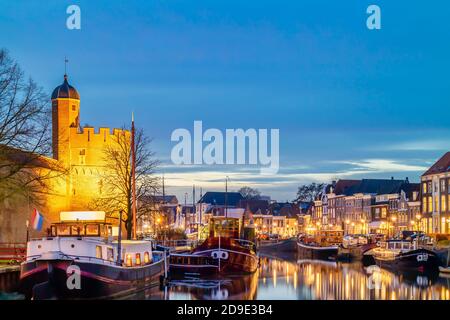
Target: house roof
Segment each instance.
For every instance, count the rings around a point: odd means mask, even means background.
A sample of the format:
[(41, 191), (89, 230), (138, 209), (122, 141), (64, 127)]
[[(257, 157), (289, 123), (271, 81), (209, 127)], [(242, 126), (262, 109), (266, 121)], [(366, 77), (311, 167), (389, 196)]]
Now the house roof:
[(227, 193), (227, 206), (233, 207), (237, 207), (240, 201), (244, 199), (240, 192), (227, 192), (229, 193), (221, 192), (206, 192), (198, 202), (199, 203), (206, 203), (214, 205), (225, 205), (225, 196)]
[(174, 195), (164, 195), (166, 196), (158, 195), (150, 195), (152, 196), (148, 196), (148, 199), (156, 203), (178, 203), (178, 200), (176, 196)]
[(445, 154), (427, 170), (422, 176), (426, 176), (429, 175), (442, 173), (446, 172), (450, 172), (450, 152), (448, 152)]
[(262, 214), (266, 214), (269, 208), (269, 201), (265, 200), (248, 199), (244, 199), (240, 201), (239, 202), (238, 206), (241, 208), (247, 209), (247, 206), (253, 214), (259, 213), (260, 212)]
[(337, 195), (345, 194), (346, 190), (351, 187), (359, 184), (360, 182), (361, 184), (361, 180), (356, 180), (344, 179), (340, 179), (342, 180), (338, 180), (334, 187), (334, 193)]
[(285, 216), (289, 218), (297, 218), (297, 216), (301, 213), (300, 210), (299, 206), (293, 203), (285, 202), (287, 203), (279, 203), (278, 202), (270, 204), (270, 211), (272, 215), (277, 216)]
[(405, 188), (407, 184), (410, 184), (405, 180), (383, 179), (362, 179), (360, 183), (352, 186), (346, 189), (345, 194), (347, 195), (351, 195), (359, 193), (368, 194), (391, 194), (398, 193)]

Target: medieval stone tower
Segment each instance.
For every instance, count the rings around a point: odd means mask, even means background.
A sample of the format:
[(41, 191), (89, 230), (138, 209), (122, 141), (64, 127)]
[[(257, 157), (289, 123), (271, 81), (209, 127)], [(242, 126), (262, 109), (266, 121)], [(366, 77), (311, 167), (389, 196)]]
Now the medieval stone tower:
[(60, 165), (68, 170), (65, 186), (65, 192), (66, 210), (86, 210), (88, 205), (93, 199), (102, 195), (103, 188), (102, 184), (101, 173), (107, 170), (108, 163), (104, 152), (107, 146), (113, 146), (116, 140), (115, 135), (124, 134), (129, 138), (131, 133), (125, 130), (115, 129), (111, 132), (110, 128), (106, 127), (100, 127), (96, 133), (95, 128), (86, 126), (81, 128), (80, 123), (80, 96), (76, 89), (68, 83), (68, 77), (64, 74), (64, 80), (62, 84), (54, 89), (51, 97), (52, 103), (52, 128), (53, 158), (57, 160)]

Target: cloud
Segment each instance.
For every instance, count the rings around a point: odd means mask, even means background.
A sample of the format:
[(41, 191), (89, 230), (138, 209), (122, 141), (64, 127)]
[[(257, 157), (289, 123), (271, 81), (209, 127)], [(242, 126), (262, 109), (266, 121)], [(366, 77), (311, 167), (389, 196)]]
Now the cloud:
[(357, 170), (361, 169), (366, 170), (367, 173), (380, 172), (405, 172), (426, 171), (427, 167), (423, 166), (401, 163), (399, 161), (384, 159), (366, 159), (368, 160), (352, 161), (339, 161), (334, 163), (339, 163), (346, 164), (354, 166)]

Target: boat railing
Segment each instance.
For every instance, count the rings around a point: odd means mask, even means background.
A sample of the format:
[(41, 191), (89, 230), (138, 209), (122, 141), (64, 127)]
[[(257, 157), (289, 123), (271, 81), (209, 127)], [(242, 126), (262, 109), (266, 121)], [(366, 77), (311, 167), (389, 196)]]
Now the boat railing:
[(236, 239), (232, 239), (232, 240), (237, 242), (242, 246), (254, 251), (256, 250), (256, 244), (254, 242), (247, 240), (243, 239), (239, 239), (235, 238)]
[(196, 247), (198, 244), (198, 240), (187, 240), (182, 239), (184, 240), (152, 240), (152, 242), (156, 245), (154, 246), (159, 246), (173, 249), (174, 248), (178, 248), (182, 247), (191, 249)]

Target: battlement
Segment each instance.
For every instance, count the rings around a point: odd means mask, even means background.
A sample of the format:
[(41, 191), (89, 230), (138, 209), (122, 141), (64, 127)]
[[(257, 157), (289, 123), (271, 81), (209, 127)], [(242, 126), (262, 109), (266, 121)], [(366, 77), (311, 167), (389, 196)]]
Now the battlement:
[(86, 126), (82, 128), (80, 132), (78, 128), (72, 127), (70, 129), (70, 139), (71, 143), (83, 142), (98, 143), (104, 143), (109, 142), (112, 137), (122, 134), (129, 136), (132, 134), (129, 132), (131, 131), (117, 128), (113, 128), (111, 134), (111, 128), (107, 127), (100, 127), (96, 131), (94, 127)]

